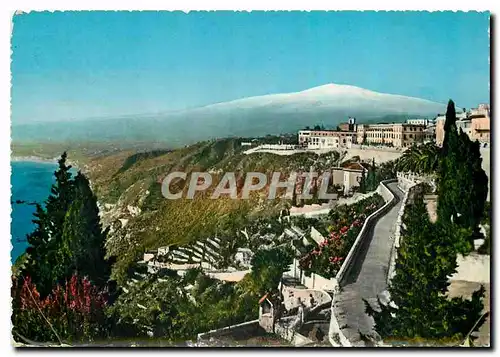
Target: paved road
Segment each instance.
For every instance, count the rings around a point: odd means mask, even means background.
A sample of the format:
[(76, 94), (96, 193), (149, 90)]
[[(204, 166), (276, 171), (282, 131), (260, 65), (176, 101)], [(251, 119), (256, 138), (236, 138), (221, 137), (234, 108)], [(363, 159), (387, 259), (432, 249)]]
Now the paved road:
[(377, 295), (387, 289), (387, 276), (391, 252), (393, 244), (395, 225), (402, 202), (403, 192), (397, 188), (397, 182), (388, 184), (388, 187), (398, 199), (397, 203), (390, 209), (388, 213), (379, 219), (371, 230), (371, 239), (367, 239), (364, 243), (366, 248), (361, 250), (364, 254), (360, 254), (354, 267), (349, 273), (346, 279), (346, 283), (337, 297), (334, 304), (339, 325), (343, 333), (351, 342), (352, 346), (361, 346), (365, 345), (361, 339), (358, 330), (365, 334), (370, 334), (373, 329), (373, 319), (366, 314), (363, 298), (367, 300), (372, 304), (377, 301)]

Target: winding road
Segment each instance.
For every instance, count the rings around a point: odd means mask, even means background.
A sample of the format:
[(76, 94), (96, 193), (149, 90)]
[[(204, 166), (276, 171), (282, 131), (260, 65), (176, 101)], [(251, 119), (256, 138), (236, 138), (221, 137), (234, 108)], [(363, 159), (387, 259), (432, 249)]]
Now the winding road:
[(397, 186), (397, 181), (386, 185), (396, 198), (396, 204), (372, 226), (368, 239), (363, 242), (363, 246), (345, 280), (343, 286), (334, 303), (334, 310), (341, 330), (353, 346), (364, 346), (365, 342), (361, 338), (359, 331), (366, 335), (372, 335), (374, 322), (372, 318), (365, 313), (364, 298), (373, 306), (377, 301), (377, 296), (387, 289), (387, 277), (391, 253), (393, 247), (396, 222), (404, 194)]

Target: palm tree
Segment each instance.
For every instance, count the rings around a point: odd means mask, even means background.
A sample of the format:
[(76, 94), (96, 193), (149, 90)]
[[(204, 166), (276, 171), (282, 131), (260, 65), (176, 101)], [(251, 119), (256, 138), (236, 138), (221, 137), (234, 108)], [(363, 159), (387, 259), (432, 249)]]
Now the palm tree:
[(439, 148), (433, 143), (427, 143), (422, 145), (414, 145), (405, 151), (401, 157), (397, 161), (397, 167), (398, 171), (419, 173), (424, 174), (434, 173), (437, 169), (439, 160)]

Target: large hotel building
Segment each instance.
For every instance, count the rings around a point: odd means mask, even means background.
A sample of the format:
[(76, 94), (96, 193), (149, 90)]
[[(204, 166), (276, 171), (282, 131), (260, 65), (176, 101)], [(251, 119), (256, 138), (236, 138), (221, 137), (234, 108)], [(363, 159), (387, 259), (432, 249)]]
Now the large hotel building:
[(339, 130), (300, 130), (298, 136), (299, 145), (306, 146), (312, 149), (341, 148), (350, 148), (353, 144), (372, 145), (379, 145), (392, 146), (398, 148), (402, 148), (411, 146), (415, 143), (425, 142), (433, 139), (434, 133), (430, 133), (424, 123), (420, 124), (406, 123), (378, 124), (356, 124), (355, 119), (350, 118), (348, 123), (344, 123), (339, 126)]

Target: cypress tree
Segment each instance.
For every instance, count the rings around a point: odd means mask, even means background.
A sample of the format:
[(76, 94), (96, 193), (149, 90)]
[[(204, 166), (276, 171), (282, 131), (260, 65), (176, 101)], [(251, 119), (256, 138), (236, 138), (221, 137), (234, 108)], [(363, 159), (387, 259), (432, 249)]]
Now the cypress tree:
[(63, 227), (63, 235), (61, 251), (63, 267), (66, 271), (66, 275), (69, 276), (75, 272), (82, 276), (88, 277), (91, 282), (99, 286), (104, 286), (109, 278), (110, 272), (110, 267), (108, 262), (105, 257), (106, 255), (105, 244), (107, 232), (102, 230), (96, 198), (90, 188), (88, 180), (83, 174), (79, 173), (75, 178), (75, 197), (66, 215)]
[(58, 162), (58, 168), (54, 173), (56, 180), (51, 189), (51, 193), (45, 202), (45, 209), (41, 205), (37, 205), (34, 219), (35, 229), (32, 233), (27, 235), (27, 240), (30, 246), (27, 250), (28, 258), (21, 275), (30, 276), (33, 282), (42, 296), (46, 296), (51, 290), (53, 284), (59, 281), (60, 277), (57, 267), (59, 264), (60, 254), (58, 251), (62, 238), (62, 229), (66, 213), (74, 196), (74, 189), (70, 165), (66, 165), (67, 154), (64, 152)]
[(74, 179), (70, 173), (71, 166), (66, 165), (66, 152), (60, 158), (58, 169), (55, 173), (56, 180), (46, 201), (45, 208), (37, 204), (34, 221), (35, 229), (27, 238), (30, 245), (27, 250), (28, 258), (21, 275), (30, 277), (42, 296), (46, 296), (57, 283), (63, 284), (75, 272), (83, 276), (87, 276), (94, 284), (104, 286), (109, 279), (110, 271), (110, 264), (105, 258), (106, 251), (104, 246), (107, 232), (102, 230), (96, 198), (90, 188), (89, 182), (83, 174), (79, 173)]
[(366, 193), (366, 174), (364, 169), (363, 169), (360, 182), (360, 190), (359, 188), (360, 193)]
[(455, 106), (454, 102), (450, 99), (448, 103), (445, 120), (444, 127), (445, 135), (443, 143), (443, 149), (442, 153), (445, 157), (449, 150), (450, 142), (449, 144), (450, 139), (455, 138), (457, 133), (456, 120), (456, 113)]
[(488, 192), (488, 178), (481, 166), (480, 146), (478, 142), (472, 142), (468, 136), (461, 131), (458, 134), (455, 123), (456, 119), (454, 104), (450, 99), (446, 115), (445, 136), (438, 171), (438, 219), (448, 222), (452, 221), (458, 223), (462, 226), (476, 230), (484, 211), (484, 207)]

